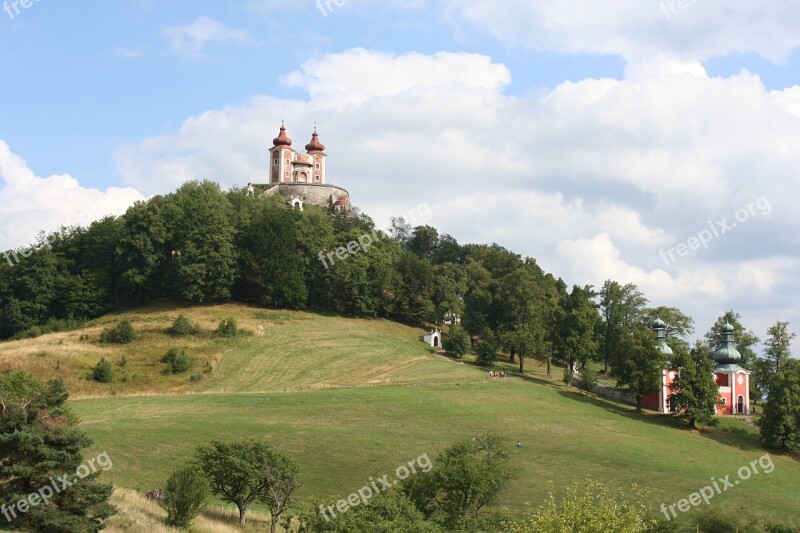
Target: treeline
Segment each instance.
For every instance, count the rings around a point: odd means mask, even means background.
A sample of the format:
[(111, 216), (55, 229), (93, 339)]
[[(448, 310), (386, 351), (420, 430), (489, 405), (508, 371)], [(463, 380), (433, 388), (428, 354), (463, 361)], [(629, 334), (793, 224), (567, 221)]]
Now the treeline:
[[(695, 332), (693, 319), (673, 307), (652, 307), (636, 285), (607, 280), (601, 288), (568, 285), (541, 269), (533, 258), (525, 258), (498, 245), (462, 244), (429, 226), (412, 227), (402, 219), (394, 219), (386, 236), (367, 215), (331, 215), (327, 210), (311, 206), (302, 211), (291, 209), (282, 198), (256, 198), (239, 189), (222, 191), (216, 183), (188, 182), (173, 193), (134, 204), (122, 217), (107, 217), (86, 227), (69, 227), (41, 237), (42, 246), (6, 253), (0, 264), (0, 340), (68, 328), (122, 307), (136, 306), (163, 297), (197, 303), (237, 300), (267, 307), (323, 310), (347, 315), (386, 318), (417, 325), (457, 323), (449, 332), (452, 339), (472, 337), (481, 362), (490, 366), (502, 351), (523, 370), (526, 357), (546, 361), (549, 375), (554, 362), (565, 366), (565, 381), (570, 382), (575, 369), (596, 361), (639, 401), (659, 386), (661, 371), (668, 363), (654, 338), (650, 322), (659, 317), (665, 324), (668, 340), (675, 353), (671, 368), (691, 369), (703, 379), (681, 383), (691, 394), (675, 398), (682, 413), (689, 414), (689, 424), (704, 423), (713, 407), (715, 384), (706, 377), (711, 366), (710, 351), (717, 347), (724, 323), (734, 325), (736, 345), (743, 356), (742, 366), (752, 372), (752, 398), (768, 396), (780, 371), (792, 372), (790, 345), (793, 337), (786, 322), (778, 322), (769, 330), (763, 359), (752, 350), (761, 341), (741, 324), (739, 315), (728, 310), (707, 332), (705, 344), (690, 347), (686, 339)], [(769, 441), (793, 449), (799, 440), (778, 438)], [(707, 397), (700, 405), (686, 403), (697, 392)], [(787, 402), (800, 402), (793, 392)]]

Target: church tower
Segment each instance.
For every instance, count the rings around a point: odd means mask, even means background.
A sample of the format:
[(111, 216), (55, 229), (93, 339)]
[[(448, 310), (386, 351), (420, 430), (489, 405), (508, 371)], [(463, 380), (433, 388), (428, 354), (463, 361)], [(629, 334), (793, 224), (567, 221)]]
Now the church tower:
[(327, 155), (324, 151), (326, 147), (319, 141), (319, 137), (315, 126), (311, 142), (305, 146), (306, 151), (311, 157), (313, 181), (314, 184), (325, 184), (326, 180), (325, 171), (326, 173), (326, 159)]
[(288, 137), (283, 121), (280, 130), (279, 136), (272, 141), (274, 145), (270, 150), (270, 183), (291, 183), (294, 157), (294, 151), (292, 147), (292, 139)]
[(734, 336), (734, 327), (727, 322), (722, 326), (721, 343), (713, 355), (715, 364), (714, 372), (719, 391), (719, 403), (717, 409), (718, 414), (749, 414), (749, 372), (739, 366), (742, 358), (735, 345)]

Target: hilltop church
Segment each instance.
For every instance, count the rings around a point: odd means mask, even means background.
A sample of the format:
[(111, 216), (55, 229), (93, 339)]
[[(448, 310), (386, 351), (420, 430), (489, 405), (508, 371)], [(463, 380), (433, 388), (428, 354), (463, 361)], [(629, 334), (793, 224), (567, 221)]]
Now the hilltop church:
[(351, 207), (349, 191), (328, 183), (326, 175), (326, 158), (325, 147), (320, 141), (318, 133), (315, 127), (311, 140), (305, 147), (305, 152), (299, 152), (294, 149), (292, 139), (288, 136), (285, 124), (282, 123), (278, 136), (273, 141), (273, 146), (269, 149), (270, 158), (268, 184), (248, 184), (247, 189), (248, 194), (266, 196), (280, 195), (285, 198), (291, 206), (302, 210), (305, 204), (314, 205), (328, 209), (333, 213), (350, 212)]
[[(749, 379), (750, 373), (739, 365), (742, 358), (735, 346), (734, 337), (734, 327), (727, 322), (722, 328), (721, 342), (713, 355), (715, 366), (713, 371), (718, 388), (718, 403), (716, 407), (716, 414), (749, 414)], [(641, 406), (663, 413), (670, 413), (669, 399), (671, 392), (670, 385), (677, 379), (678, 370), (667, 367), (662, 372), (661, 384), (659, 390), (645, 397)], [(657, 319), (652, 323), (652, 327), (655, 332), (662, 352), (671, 360), (673, 352), (666, 342), (666, 325), (661, 319)]]

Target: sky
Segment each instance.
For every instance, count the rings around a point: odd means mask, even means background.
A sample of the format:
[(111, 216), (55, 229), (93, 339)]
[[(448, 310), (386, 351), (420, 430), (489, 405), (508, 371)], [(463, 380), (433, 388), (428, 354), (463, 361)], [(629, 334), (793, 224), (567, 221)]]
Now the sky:
[(124, 212), (133, 202), (172, 191), (187, 180), (209, 179), (226, 188), (267, 181), (268, 151), (283, 119), (298, 149), (308, 142), (316, 124), (328, 155), (328, 181), (349, 190), (353, 203), (386, 228), (389, 218), (415, 212), (424, 202), (433, 214), (429, 224), (463, 242), (497, 243), (530, 258), (569, 284), (601, 286), (606, 279), (635, 283), (654, 305), (676, 306), (694, 318), (699, 338), (727, 308), (741, 313), (743, 324), (764, 339), (768, 327), (778, 320), (800, 325), (800, 179), (800, 7), (795, 0), (499, 0), (230, 0), (118, 0), (111, 2), (36, 0), (0, 3), (0, 249), (30, 245), (39, 233)]

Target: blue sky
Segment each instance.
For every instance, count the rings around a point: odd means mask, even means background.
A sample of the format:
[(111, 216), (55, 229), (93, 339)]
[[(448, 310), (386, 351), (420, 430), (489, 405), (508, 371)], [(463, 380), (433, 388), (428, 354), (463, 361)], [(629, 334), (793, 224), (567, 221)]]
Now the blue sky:
[[(639, 284), (655, 304), (677, 305), (695, 316), (700, 334), (724, 309), (735, 307), (760, 336), (775, 320), (797, 321), (798, 218), (793, 205), (800, 152), (800, 8), (789, 1), (729, 3), (724, 0), (696, 0), (670, 12), (669, 1), (627, 0), (603, 4), (588, 0), (541, 1), (437, 0), (348, 0), (323, 15), (314, 2), (262, 0), (224, 2), (140, 0), (102, 2), (39, 0), (12, 16), (0, 11), (3, 81), (0, 85), (0, 168), (5, 186), (0, 191), (0, 246), (19, 246), (31, 241), (37, 231), (122, 211), (133, 200), (172, 190), (186, 179), (211, 178), (226, 187), (259, 180), (266, 163), (266, 152), (282, 118), (300, 147), (318, 121), (336, 184), (349, 188), (357, 204), (381, 223), (427, 199), (434, 208), (434, 224), (462, 241), (497, 242), (534, 258), (570, 283), (600, 283), (609, 276)], [(710, 221), (732, 216), (761, 197), (770, 201), (770, 213), (754, 212), (736, 229), (672, 263), (658, 256), (702, 231)]]

